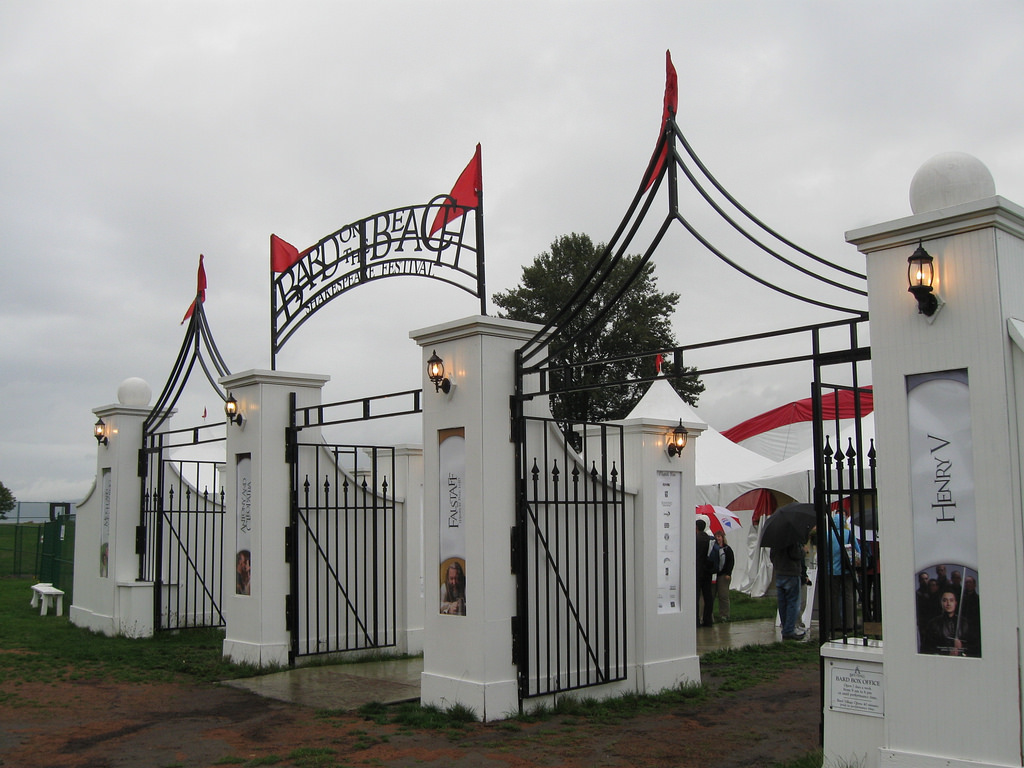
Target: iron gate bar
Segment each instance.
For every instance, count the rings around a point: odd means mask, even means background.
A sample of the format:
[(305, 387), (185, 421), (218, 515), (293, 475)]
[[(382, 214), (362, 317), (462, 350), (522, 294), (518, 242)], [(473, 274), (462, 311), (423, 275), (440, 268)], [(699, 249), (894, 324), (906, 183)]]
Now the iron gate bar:
[[(356, 616), (357, 627), (361, 630), (368, 646), (376, 646), (379, 636), (379, 631), (376, 625), (372, 634), (365, 621), (360, 618), (358, 598), (354, 604), (348, 590), (343, 584), (339, 571), (331, 562), (328, 549), (322, 545), (320, 531), (320, 515), (316, 515), (316, 530), (312, 540), (317, 556), (315, 577), (312, 582), (316, 585), (315, 602), (318, 606), (320, 602), (320, 583), (319, 572), (321, 559), (325, 562), (326, 575), (331, 577), (338, 588), (335, 594), (337, 605), (337, 596), (339, 592), (344, 598), (348, 611), (346, 611), (346, 635), (348, 630), (348, 617), (350, 612)], [(310, 484), (307, 476), (304, 486), (306, 494), (306, 502), (305, 510), (328, 511), (333, 507), (309, 504), (309, 492)], [(315, 613), (316, 621), (317, 637), (320, 637), (320, 611), (310, 612), (309, 595), (307, 591), (306, 615), (308, 623), (310, 613)], [(307, 530), (311, 527), (309, 517), (300, 510), (299, 519), (306, 525)], [(329, 502), (329, 493), (330, 481), (325, 479), (325, 500)], [(366, 539), (364, 522), (364, 534), (362, 542), (364, 561), (366, 558)], [(309, 583), (309, 556), (306, 560), (306, 582)], [(367, 604), (366, 597), (366, 584), (363, 580), (363, 605)], [(346, 523), (348, 513), (351, 508), (348, 504), (346, 499), (345, 509), (346, 515)], [(346, 545), (348, 544), (349, 528), (346, 524)], [(335, 504), (333, 508), (336, 516), (339, 508)], [(375, 516), (369, 516), (373, 518), (376, 534), (376, 521)], [(310, 542), (307, 537), (307, 551)], [(358, 552), (358, 547), (350, 551)], [(347, 479), (345, 485), (347, 498)], [(374, 615), (376, 620), (377, 613), (375, 610)], [(335, 536), (337, 540), (337, 526)], [(345, 550), (351, 549), (347, 545)], [(378, 605), (375, 599), (374, 606)], [(377, 595), (375, 586), (375, 596)]]
[[(322, 427), (422, 413), (422, 389), (414, 389), (374, 396), (303, 407), (294, 406), (293, 411), (296, 417), (291, 428), (297, 431), (311, 427)], [(413, 403), (405, 409), (380, 413), (372, 413), (375, 404), (403, 397), (410, 397)], [(323, 416), (328, 409), (339, 408), (358, 404), (361, 409), (360, 415), (345, 418), (327, 419)], [(301, 422), (298, 415), (302, 416)]]
[[(576, 629), (577, 653), (581, 637), (586, 646), (587, 653), (597, 666), (603, 661), (597, 656), (589, 637), (589, 593), (584, 601), (588, 614), (582, 622), (578, 608), (580, 578), (575, 579), (577, 591), (575, 605), (571, 600), (570, 591), (560, 572), (558, 561), (551, 555), (550, 538), (550, 518), (546, 514), (544, 522), (544, 533), (541, 533), (541, 525), (533, 506), (528, 504), (530, 518), (534, 524), (535, 551), (543, 550), (548, 568), (544, 569), (545, 582), (549, 593), (552, 571), (554, 572), (557, 590), (563, 594), (567, 601), (567, 629), (570, 622)], [(560, 505), (557, 492), (559, 474), (556, 461), (551, 473), (554, 479), (555, 496), (553, 500), (544, 498), (544, 507), (553, 506), (557, 509)], [(539, 557), (534, 559), (535, 604), (540, 605), (539, 585), (541, 561)], [(539, 497), (538, 478), (540, 472), (535, 460), (533, 471), (534, 498)], [(584, 529), (584, 553), (589, 558), (589, 520)], [(560, 624), (560, 604), (555, 602), (555, 626)], [(555, 552), (559, 551), (559, 532), (556, 520), (555, 529)], [(556, 643), (556, 669), (560, 669), (560, 645)], [(551, 669), (550, 656), (550, 633), (547, 637), (548, 669)], [(538, 647), (540, 647), (540, 623), (536, 622)], [(546, 604), (548, 613), (546, 624), (550, 624), (550, 600)], [(569, 542), (568, 519), (566, 515), (566, 541)], [(597, 485), (596, 468), (591, 475)], [(607, 655), (604, 660), (606, 675), (608, 670)], [(579, 577), (579, 568), (577, 563), (576, 572)], [(574, 475), (578, 475), (578, 470), (574, 468)], [(585, 567), (584, 572), (589, 574), (589, 569)], [(586, 582), (588, 590), (591, 582)]]
[[(205, 626), (223, 626), (225, 621), (221, 607), (223, 597), (222, 552), (225, 490), (221, 486), (219, 504), (209, 490), (209, 480), (218, 486), (224, 462), (163, 458), (163, 452), (142, 452), (154, 468), (145, 475), (146, 492), (143, 498), (141, 524), (137, 532), (137, 553), (139, 557), (139, 579), (154, 584), (154, 630), (163, 630)], [(205, 472), (212, 472), (202, 493), (188, 478), (194, 473), (197, 484), (202, 484)], [(168, 485), (168, 473), (177, 476), (177, 485)], [(165, 588), (173, 588), (173, 602), (170, 591), (165, 595)]]
[[(192, 513), (199, 513), (197, 496), (197, 506), (195, 510), (190, 509), (187, 500), (184, 510), (174, 509), (162, 512), (174, 540), (178, 546), (174, 551), (177, 556), (175, 573), (182, 573), (181, 564), (183, 556), (187, 566), (186, 573), (186, 581), (190, 573), (192, 580), (192, 590), (186, 590), (185, 600), (188, 607), (187, 596), (197, 594), (199, 586), (208, 599), (213, 612), (217, 615), (217, 626), (223, 626), (224, 620), (220, 607), (222, 598), (223, 580), (215, 577), (221, 594), (216, 596), (199, 577), (201, 573), (207, 573), (205, 562), (200, 563), (193, 557), (189, 546), (192, 542)], [(210, 573), (219, 574), (221, 570), (220, 563), (214, 562), (218, 553), (223, 556), (223, 549), (203, 546), (201, 552), (210, 554)], [(203, 539), (204, 545), (208, 537), (209, 491), (205, 490), (203, 494), (204, 505), (203, 516)], [(176, 590), (176, 614), (180, 615), (182, 603), (182, 590)], [(174, 524), (172, 515), (176, 515), (179, 521), (184, 517), (185, 521), (185, 538), (181, 536), (182, 526)], [(223, 515), (224, 491), (221, 490), (221, 512), (214, 514)], [(223, 534), (223, 519), (220, 519), (219, 533)], [(173, 488), (169, 493), (171, 506), (173, 507)], [(198, 523), (194, 534), (199, 537)], [(196, 604), (192, 602), (193, 609)]]
[[(539, 458), (532, 459), (528, 496), (523, 496), (519, 509), (524, 516), (513, 532), (513, 564), (518, 577), (516, 631), (531, 638), (528, 643), (514, 641), (521, 698), (577, 689), (626, 677), (625, 597), (626, 517), (619, 468), (623, 460), (621, 425), (576, 425), (580, 428), (599, 430), (596, 447), (601, 459), (593, 459), (589, 439), (584, 437), (583, 454), (578, 454), (559, 438), (555, 454), (547, 437), (558, 432), (553, 418), (525, 417), (540, 428)], [(614, 431), (618, 452), (612, 461), (609, 431)], [(567, 478), (561, 466), (572, 467)]]
[[(613, 356), (596, 361), (544, 367), (540, 365), (522, 367), (522, 378), (537, 377), (542, 385), (519, 397), (529, 399), (541, 395), (584, 391), (627, 384), (639, 384), (675, 377), (662, 374), (643, 375), (629, 378), (559, 388), (546, 385), (554, 375), (575, 368), (609, 365), (657, 355), (674, 356), (680, 368), (686, 353), (698, 350), (705, 350), (770, 339), (809, 334), (816, 338), (825, 330), (855, 327), (868, 321), (867, 314), (861, 316), (814, 325), (806, 325), (734, 337), (726, 339), (653, 350), (637, 354)], [(811, 352), (748, 362), (699, 368), (686, 374), (681, 374), (677, 378), (691, 378), (740, 370), (787, 365), (796, 363), (820, 361), (824, 364), (847, 362), (851, 360), (869, 360), (871, 347), (858, 347), (830, 352), (814, 351), (813, 343)]]
[[(326, 425), (345, 424), (421, 412), (421, 389), (298, 408), (294, 392), (290, 397), (290, 425), (287, 431), (287, 453), (292, 475), (291, 523), (287, 535), (291, 589), (287, 601), (287, 620), (291, 637), (290, 664), (300, 656), (391, 646), (397, 644), (397, 506), (387, 475), (394, 476), (396, 469), (394, 448), (364, 445), (333, 445), (323, 442), (319, 428)], [(411, 402), (381, 414), (375, 406), (405, 397)], [(303, 429), (317, 428), (316, 437), (308, 441), (299, 440)], [(331, 410), (354, 410), (356, 414), (331, 419)], [(390, 463), (390, 472), (383, 472), (382, 464)]]

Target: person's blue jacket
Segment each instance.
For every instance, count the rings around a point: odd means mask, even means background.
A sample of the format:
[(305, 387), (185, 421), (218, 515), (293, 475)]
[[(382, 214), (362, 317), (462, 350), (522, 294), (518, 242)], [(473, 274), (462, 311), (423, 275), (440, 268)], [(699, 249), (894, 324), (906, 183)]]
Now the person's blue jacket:
[[(849, 519), (841, 520), (840, 513), (836, 512), (832, 517), (832, 525), (829, 532), (831, 560), (830, 567), (830, 575), (841, 575), (844, 571), (842, 561), (843, 546), (838, 542), (841, 534), (844, 545), (852, 545), (852, 552), (860, 556), (860, 547), (857, 537), (853, 535), (852, 526)], [(849, 562), (846, 567), (846, 573), (852, 573), (854, 562)]]

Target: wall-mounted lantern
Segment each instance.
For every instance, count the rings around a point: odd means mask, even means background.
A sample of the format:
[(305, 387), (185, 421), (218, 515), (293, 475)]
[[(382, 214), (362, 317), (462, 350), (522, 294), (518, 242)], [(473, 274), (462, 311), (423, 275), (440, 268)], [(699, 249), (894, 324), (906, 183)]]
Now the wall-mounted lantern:
[(667, 451), (670, 458), (680, 455), (685, 447), (688, 439), (688, 433), (680, 418), (678, 426), (674, 428), (668, 437)]
[(920, 244), (915, 251), (908, 259), (908, 291), (914, 295), (918, 305), (919, 313), (931, 318), (939, 308), (939, 299), (933, 290), (934, 274), (934, 259)]
[(94, 425), (94, 436), (99, 444), (106, 446), (109, 446), (109, 439), (107, 433), (107, 428), (105, 423), (100, 417)]
[(244, 414), (240, 410), (239, 405), (236, 399), (229, 392), (225, 402), (224, 409), (228, 422), (236, 424), (240, 427), (244, 428), (245, 418)]
[(435, 386), (435, 391), (447, 394), (451, 392), (451, 382), (449, 378), (445, 377), (445, 372), (443, 360), (437, 354), (435, 350), (427, 362), (427, 374), (429, 379)]

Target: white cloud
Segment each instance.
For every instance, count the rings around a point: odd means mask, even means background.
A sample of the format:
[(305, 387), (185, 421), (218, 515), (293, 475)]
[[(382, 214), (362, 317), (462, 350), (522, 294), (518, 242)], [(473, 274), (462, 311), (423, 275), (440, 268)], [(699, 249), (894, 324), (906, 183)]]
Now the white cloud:
[[(5, 278), (0, 285), (0, 407), (6, 429), (0, 445), (0, 477), (22, 500), (73, 498), (87, 491), (95, 468), (91, 408), (113, 402), (121, 379), (142, 375), (158, 393), (181, 344), (180, 317), (193, 296), (198, 253), (204, 253), (210, 281), (207, 310), (220, 350), (234, 371), (269, 366), (267, 243), (270, 232), (307, 245), (349, 221), (446, 191), (479, 142), (483, 144), (489, 291), (512, 287), (525, 264), (560, 234), (582, 230), (597, 240), (609, 239), (649, 159), (660, 119), (665, 49), (671, 49), (679, 76), (681, 128), (711, 171), (742, 203), (783, 234), (823, 256), (857, 265), (857, 252), (843, 241), (844, 231), (908, 214), (907, 191), (914, 172), (930, 156), (949, 149), (973, 153), (990, 167), (1001, 195), (1024, 200), (1024, 153), (1018, 137), (1024, 105), (1014, 96), (1024, 53), (1018, 43), (1024, 11), (1018, 2), (813, 3), (565, 2), (483, 4), (452, 2), (7, 3), (0, 9), (0, 212)], [(285, 349), (281, 366), (330, 373), (336, 398), (417, 385), (420, 361), (408, 330), (475, 312), (475, 299), (446, 293), (438, 311), (412, 298), (437, 289), (396, 279), (337, 300)], [(681, 235), (673, 235), (670, 249), (656, 257), (661, 288), (684, 294), (676, 332), (689, 342), (749, 323), (761, 331), (807, 315), (746, 286)], [(748, 375), (705, 395), (706, 414), (721, 427), (807, 391), (804, 386)], [(341, 355), (362, 361), (359, 381), (341, 381)], [(200, 410), (208, 396), (200, 391), (186, 407)]]

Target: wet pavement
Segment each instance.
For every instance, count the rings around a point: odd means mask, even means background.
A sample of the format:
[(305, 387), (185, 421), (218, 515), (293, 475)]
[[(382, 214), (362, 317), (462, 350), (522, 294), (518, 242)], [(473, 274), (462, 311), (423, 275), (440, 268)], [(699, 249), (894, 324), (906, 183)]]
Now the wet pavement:
[[(422, 656), (408, 659), (306, 667), (250, 678), (225, 681), (226, 685), (251, 691), (261, 696), (320, 709), (351, 710), (370, 702), (390, 704), (419, 699), (420, 677), (423, 667)], [(716, 650), (779, 642), (782, 636), (773, 619), (719, 624), (697, 630), (697, 656)]]

